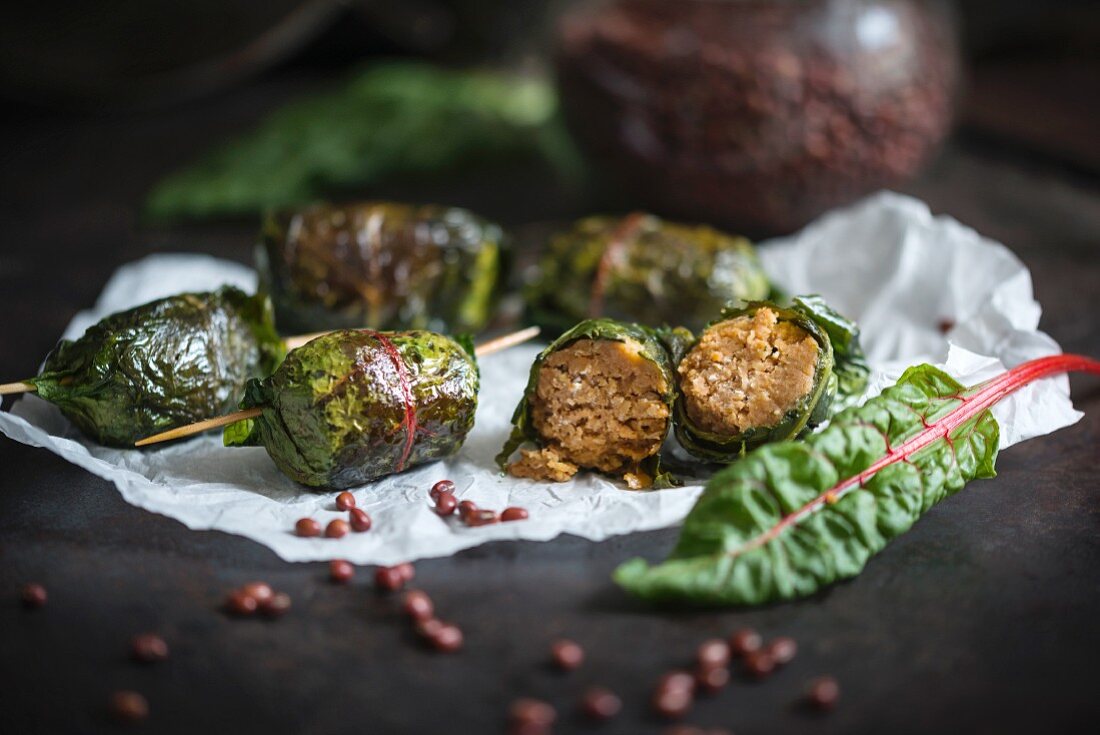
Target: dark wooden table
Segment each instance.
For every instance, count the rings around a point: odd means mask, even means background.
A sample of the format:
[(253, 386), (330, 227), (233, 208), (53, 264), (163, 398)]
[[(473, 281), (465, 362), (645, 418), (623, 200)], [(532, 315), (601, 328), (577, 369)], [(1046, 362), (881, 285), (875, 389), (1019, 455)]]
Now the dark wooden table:
[[(391, 600), (374, 594), (364, 568), (349, 588), (328, 584), (325, 564), (285, 564), (262, 546), (223, 533), (199, 532), (125, 504), (113, 486), (44, 451), (0, 440), (0, 733), (110, 732), (105, 702), (114, 689), (143, 691), (152, 707), (143, 732), (501, 733), (507, 704), (520, 694), (546, 698), (563, 714), (558, 732), (597, 732), (577, 719), (574, 703), (587, 684), (603, 683), (623, 695), (626, 712), (599, 733), (650, 733), (662, 727), (648, 715), (647, 698), (659, 674), (683, 663), (699, 640), (747, 625), (797, 638), (801, 649), (795, 662), (762, 685), (737, 681), (717, 698), (701, 700), (689, 721), (744, 733), (1077, 732), (1100, 718), (1097, 656), (1100, 652), (1100, 494), (1095, 476), (1100, 460), (1100, 394), (1095, 381), (1075, 380), (1075, 400), (1087, 417), (1074, 427), (1011, 449), (1002, 458), (997, 479), (976, 483), (938, 507), (876, 558), (859, 578), (804, 602), (749, 611), (661, 613), (626, 599), (608, 580), (614, 565), (631, 556), (662, 557), (677, 537), (675, 528), (593, 544), (566, 536), (550, 543), (500, 543), (417, 565), (417, 582), (467, 634), (462, 654), (440, 657), (417, 646)], [(252, 225), (153, 230), (140, 225), (136, 209), (148, 185), (225, 134), (245, 127), (312, 79), (288, 73), (182, 110), (76, 118), (22, 110), (0, 122), (0, 305), (4, 314), (0, 378), (30, 375), (75, 311), (89, 305), (117, 265), (154, 251), (193, 250), (248, 261)], [(1045, 311), (1042, 326), (1068, 350), (1100, 356), (1100, 182), (1087, 172), (967, 127), (910, 192), (1010, 246), (1029, 264)], [(514, 187), (474, 187), (422, 196), (471, 205), (511, 223), (571, 216), (585, 203), (531, 195)], [(230, 620), (218, 608), (229, 587), (260, 578), (293, 595), (294, 609), (278, 622)], [(827, 672), (839, 678), (844, 698), (834, 714), (816, 718), (795, 706), (807, 679)], [(561, 635), (583, 642), (590, 658), (579, 672), (560, 676), (545, 666), (548, 643)], [(172, 646), (170, 661), (142, 668), (126, 658), (131, 635), (159, 631)], [(49, 587), (50, 603), (39, 612), (21, 609), (18, 589), (32, 579)]]

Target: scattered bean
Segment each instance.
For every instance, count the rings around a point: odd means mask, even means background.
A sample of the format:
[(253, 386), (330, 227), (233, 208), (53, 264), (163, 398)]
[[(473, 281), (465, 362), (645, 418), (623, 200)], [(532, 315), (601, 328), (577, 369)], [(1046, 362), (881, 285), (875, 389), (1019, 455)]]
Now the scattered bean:
[(473, 501), (465, 500), (458, 503), (458, 513), (462, 521), (465, 522), (470, 515), (478, 510), (477, 506)]
[(440, 495), (445, 494), (453, 494), (455, 490), (455, 485), (454, 481), (443, 479), (434, 484), (430, 490), (429, 495), (432, 501), (438, 503)]
[(434, 510), (439, 516), (446, 517), (452, 515), (455, 511), (458, 503), (454, 495), (447, 493), (443, 493), (438, 496)]
[(660, 716), (667, 719), (677, 719), (684, 716), (691, 708), (693, 698), (690, 690), (675, 688), (659, 688), (654, 694), (652, 705), (655, 712)]
[(461, 649), (464, 641), (464, 637), (461, 630), (458, 626), (447, 623), (442, 623), (429, 635), (428, 640), (437, 651), (448, 653), (452, 653)]
[(147, 718), (149, 711), (148, 701), (136, 691), (115, 691), (111, 696), (109, 702), (109, 709), (113, 718), (120, 722), (127, 723), (139, 722)]
[(289, 595), (284, 592), (277, 592), (272, 597), (260, 604), (259, 609), (266, 616), (274, 618), (279, 617), (286, 613), (291, 607), (292, 601)]
[(415, 576), (415, 569), (413, 565), (408, 562), (397, 564), (395, 567), (398, 571), (405, 582), (409, 582), (413, 580)]
[(426, 621), (432, 618), (434, 611), (434, 606), (432, 600), (425, 592), (418, 590), (413, 590), (406, 593), (403, 599), (402, 608), (404, 613), (415, 621)]
[(501, 521), (506, 522), (524, 520), (528, 519), (529, 515), (526, 509), (518, 507), (508, 507), (501, 513), (500, 518)]
[(584, 714), (591, 719), (601, 721), (609, 720), (622, 710), (622, 700), (610, 690), (603, 687), (595, 686), (590, 688), (584, 693), (581, 703), (581, 709)]
[(838, 683), (835, 678), (828, 676), (823, 676), (812, 681), (809, 686), (807, 694), (807, 699), (810, 705), (820, 710), (830, 710), (834, 708), (839, 698), (840, 691)]
[(317, 521), (311, 518), (302, 518), (297, 521), (295, 525), (295, 531), (298, 536), (303, 537), (315, 537), (321, 535), (321, 526)]
[(169, 655), (168, 644), (160, 637), (151, 633), (136, 635), (131, 642), (131, 656), (137, 661), (143, 663), (153, 663), (165, 660)]
[(765, 650), (771, 657), (775, 661), (776, 665), (781, 666), (790, 663), (795, 657), (797, 653), (797, 643), (792, 637), (778, 637), (769, 642)]
[(21, 597), (24, 607), (34, 609), (43, 607), (46, 604), (48, 597), (45, 587), (40, 584), (34, 583), (28, 583), (22, 588)]
[(384, 591), (395, 591), (400, 589), (405, 584), (405, 579), (400, 570), (396, 567), (379, 567), (375, 573), (375, 583), (377, 588)]
[(692, 694), (695, 684), (695, 678), (687, 671), (676, 670), (666, 673), (660, 680), (658, 684), (658, 689), (663, 690), (681, 690)]
[(417, 634), (426, 639), (431, 640), (437, 634), (439, 630), (445, 623), (435, 618), (428, 618), (416, 621), (416, 630)]
[(371, 517), (363, 510), (358, 508), (353, 508), (349, 510), (349, 517), (351, 528), (356, 532), (364, 532), (369, 531), (372, 525)]
[(334, 519), (326, 526), (325, 535), (328, 538), (340, 538), (346, 535), (349, 531), (349, 525), (347, 521), (340, 519)]
[(714, 694), (727, 685), (730, 679), (730, 672), (728, 668), (719, 666), (704, 666), (700, 665), (696, 671), (696, 688), (710, 694)]
[(767, 651), (759, 650), (748, 654), (745, 658), (745, 667), (747, 672), (756, 679), (763, 679), (770, 675), (776, 669), (776, 661)]
[(260, 581), (254, 581), (245, 584), (239, 589), (242, 593), (256, 600), (257, 604), (269, 599), (274, 594), (272, 588), (267, 583)]
[(584, 660), (585, 654), (583, 649), (577, 642), (567, 639), (561, 639), (553, 642), (551, 646), (551, 658), (555, 666), (563, 671), (571, 671), (575, 670), (581, 666)]
[(353, 578), (355, 570), (353, 565), (348, 561), (341, 559), (330, 560), (329, 571), (331, 581), (342, 584), (348, 582)]
[(762, 647), (762, 637), (754, 630), (749, 628), (745, 628), (737, 631), (730, 637), (729, 641), (732, 655), (739, 657), (743, 657), (750, 653), (757, 651)]
[(233, 590), (226, 599), (226, 607), (229, 612), (235, 615), (242, 616), (249, 616), (254, 614), (258, 608), (258, 603), (255, 597), (250, 596), (242, 590)]
[(480, 509), (470, 512), (464, 519), (466, 526), (475, 527), (494, 524), (500, 521), (495, 511), (486, 509)]
[(509, 719), (514, 726), (532, 726), (547, 729), (557, 720), (556, 710), (546, 702), (531, 698), (522, 698), (513, 702), (509, 711)]
[(697, 661), (700, 667), (707, 668), (723, 668), (728, 666), (731, 658), (731, 654), (730, 645), (725, 641), (719, 638), (715, 638), (704, 641), (697, 649)]
[(343, 491), (336, 496), (335, 504), (338, 511), (348, 511), (356, 507), (357, 502), (354, 495), (348, 491)]

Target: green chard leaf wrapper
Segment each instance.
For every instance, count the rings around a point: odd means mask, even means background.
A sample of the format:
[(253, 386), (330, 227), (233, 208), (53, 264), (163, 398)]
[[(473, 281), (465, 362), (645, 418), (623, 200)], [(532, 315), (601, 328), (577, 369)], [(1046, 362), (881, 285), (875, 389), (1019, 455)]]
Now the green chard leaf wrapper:
[(273, 112), (254, 130), (231, 140), (158, 184), (146, 201), (146, 214), (156, 220), (251, 216), (266, 209), (300, 206), (330, 196), (472, 170), (493, 174), (504, 167), (533, 164), (561, 179), (575, 178), (583, 165), (562, 125), (552, 84), (546, 80), (486, 70), (450, 70), (413, 62), (381, 62), (357, 73), (331, 91), (302, 97)]
[(445, 332), (477, 332), (489, 322), (506, 278), (508, 247), (501, 227), (465, 210), (440, 206), (371, 202), (339, 206), (324, 204), (266, 217), (256, 258), (262, 287), (270, 293), (281, 330), (299, 332), (365, 327), (373, 329), (428, 329)]
[(670, 223), (650, 214), (635, 213), (622, 218), (598, 216), (578, 220), (571, 229), (552, 238), (540, 259), (535, 278), (526, 286), (527, 318), (555, 335), (586, 318), (604, 317), (650, 325), (680, 324), (695, 331), (705, 326), (728, 301), (768, 299), (771, 286), (752, 245), (745, 238), (728, 235), (708, 227)]
[[(963, 386), (937, 368), (923, 364), (909, 369), (898, 382), (880, 395), (837, 415), (827, 428), (801, 441), (787, 441), (758, 448), (713, 477), (686, 519), (679, 541), (668, 561), (649, 567), (641, 558), (624, 563), (614, 574), (620, 587), (649, 600), (722, 605), (753, 605), (808, 596), (830, 583), (857, 575), (870, 557), (907, 529), (930, 507), (960, 490), (969, 479), (993, 477), (1000, 428), (987, 408), (975, 412), (951, 427), (946, 439), (925, 430), (961, 408), (967, 395)], [(906, 442), (920, 435), (929, 441), (909, 454), (905, 449)]]
[(275, 330), (270, 302), (266, 298), (248, 295), (234, 287), (224, 287), (214, 292), (178, 294), (109, 316), (88, 329), (77, 341), (62, 340), (47, 357), (40, 375), (30, 380), (40, 397), (55, 404), (85, 434), (101, 444), (130, 448), (140, 438), (231, 411), (239, 400), (249, 379), (269, 374), (283, 357), (284, 347)]
[[(688, 402), (682, 398), (676, 403), (675, 431), (678, 442), (695, 457), (714, 462), (732, 462), (749, 450), (766, 443), (795, 438), (826, 421), (841, 409), (858, 401), (866, 387), (870, 372), (859, 344), (859, 329), (855, 324), (830, 308), (817, 296), (801, 296), (793, 299), (790, 307), (781, 307), (771, 302), (759, 301), (727, 306), (707, 328), (738, 318), (751, 318), (761, 309), (769, 309), (775, 313), (779, 323), (787, 322), (804, 330), (818, 345), (811, 388), (776, 421), (768, 425), (748, 427), (735, 434), (723, 434), (702, 427), (689, 413)], [(691, 351), (695, 344), (686, 346), (685, 354)], [(683, 381), (682, 367), (677, 380)]]
[(226, 427), (223, 440), (227, 446), (263, 446), (281, 471), (298, 482), (314, 488), (339, 489), (355, 486), (457, 453), (474, 424), (479, 381), (477, 364), (466, 344), (429, 331), (377, 332), (370, 330), (345, 330), (322, 335), (288, 354), (282, 365), (267, 379), (250, 381), (240, 408), (261, 407), (261, 416)]
[[(513, 431), (496, 460), (503, 471), (513, 454), (525, 444), (547, 447), (549, 443), (536, 426), (533, 411), (542, 368), (551, 356), (581, 340), (621, 342), (631, 345), (640, 358), (650, 363), (658, 370), (665, 388), (660, 399), (668, 409), (668, 421), (658, 441), (663, 442), (671, 427), (672, 409), (676, 399), (674, 370), (675, 358), (693, 338), (690, 332), (681, 328), (654, 328), (602, 318), (582, 321), (555, 340), (537, 356), (531, 368), (524, 394), (513, 415)], [(614, 475), (627, 473), (651, 479), (651, 487), (660, 488), (679, 484), (672, 475), (660, 468), (659, 445), (653, 454), (640, 460), (636, 466), (626, 467)]]

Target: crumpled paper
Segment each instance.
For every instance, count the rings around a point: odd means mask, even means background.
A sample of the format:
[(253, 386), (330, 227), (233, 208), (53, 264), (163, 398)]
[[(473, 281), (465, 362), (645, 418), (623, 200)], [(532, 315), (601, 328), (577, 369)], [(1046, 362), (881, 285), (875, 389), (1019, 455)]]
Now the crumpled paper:
[[(509, 420), (539, 346), (526, 345), (482, 359), (482, 392), (474, 430), (458, 456), (354, 489), (357, 503), (373, 517), (373, 529), (337, 540), (296, 538), (294, 521), (308, 515), (323, 523), (346, 515), (335, 510), (333, 493), (312, 493), (280, 475), (262, 448), (224, 448), (217, 433), (145, 451), (103, 448), (81, 437), (53, 406), (32, 395), (21, 397), (9, 412), (0, 412), (0, 431), (19, 442), (46, 448), (97, 475), (111, 480), (129, 503), (176, 519), (193, 529), (216, 529), (254, 539), (290, 562), (344, 558), (356, 563), (388, 564), (445, 555), (496, 539), (547, 540), (565, 532), (593, 540), (676, 524), (684, 518), (703, 487), (699, 484), (652, 492), (633, 492), (597, 475), (584, 473), (569, 483), (549, 484), (500, 476), (492, 460), (510, 430)], [(860, 322), (873, 371), (871, 395), (892, 383), (908, 365), (924, 361), (939, 363), (966, 384), (974, 384), (1024, 360), (1060, 351), (1056, 342), (1037, 329), (1041, 308), (1033, 297), (1029, 272), (1009, 250), (949, 218), (932, 216), (923, 202), (884, 192), (850, 208), (827, 215), (798, 234), (764, 244), (761, 253), (769, 274), (790, 294), (818, 292), (839, 310)], [(204, 255), (155, 255), (118, 269), (93, 309), (77, 314), (64, 336), (74, 337), (105, 314), (179, 291), (211, 289), (228, 282), (252, 290), (256, 274), (244, 267)], [(1061, 377), (1037, 382), (1001, 402), (993, 411), (1001, 424), (1001, 448), (1070, 425), (1081, 417), (1070, 404), (1067, 379)], [(426, 492), (435, 481), (453, 479), (459, 497), (496, 510), (515, 505), (529, 509), (530, 520), (473, 528), (434, 515)]]

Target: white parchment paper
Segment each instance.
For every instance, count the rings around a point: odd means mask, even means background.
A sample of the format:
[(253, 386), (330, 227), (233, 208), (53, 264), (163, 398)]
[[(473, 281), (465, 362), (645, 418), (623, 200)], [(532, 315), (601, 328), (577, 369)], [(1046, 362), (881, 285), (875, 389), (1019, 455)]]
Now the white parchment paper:
[[(567, 483), (550, 484), (500, 477), (492, 460), (508, 434), (510, 417), (539, 346), (527, 345), (482, 360), (482, 390), (476, 425), (462, 451), (451, 460), (416, 469), (354, 490), (358, 504), (374, 518), (373, 530), (336, 539), (301, 539), (291, 533), (296, 519), (310, 515), (322, 523), (345, 515), (334, 510), (333, 493), (311, 493), (279, 474), (262, 448), (223, 448), (218, 433), (148, 451), (104, 449), (81, 437), (53, 406), (32, 395), (20, 398), (9, 412), (0, 412), (0, 431), (17, 441), (44, 448), (114, 483), (129, 503), (176, 519), (193, 529), (216, 529), (252, 538), (290, 562), (342, 558), (355, 562), (385, 564), (445, 555), (495, 539), (547, 540), (565, 532), (598, 541), (614, 535), (680, 523), (701, 490), (700, 484), (653, 492), (632, 492), (591, 473)], [(1060, 351), (1056, 343), (1037, 329), (1041, 310), (1033, 296), (1029, 272), (1009, 250), (949, 218), (934, 218), (922, 202), (885, 192), (820, 220), (796, 235), (765, 244), (761, 252), (770, 275), (790, 294), (817, 292), (861, 324), (873, 369), (872, 394), (894, 380), (907, 366), (924, 360), (942, 364), (965, 384), (974, 384), (1024, 360)], [(76, 316), (64, 335), (73, 338), (105, 314), (179, 291), (211, 289), (228, 282), (252, 290), (256, 274), (244, 267), (204, 255), (155, 255), (118, 269), (93, 308)], [(1036, 382), (996, 406), (1002, 447), (1070, 425), (1081, 416), (1070, 404), (1065, 377)], [(471, 529), (433, 514), (426, 493), (435, 480), (453, 479), (459, 496), (486, 508), (527, 507), (528, 520)]]

